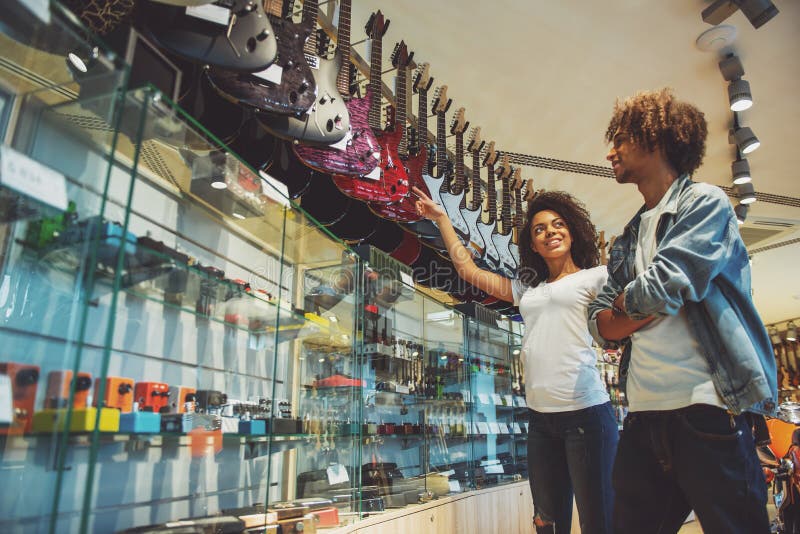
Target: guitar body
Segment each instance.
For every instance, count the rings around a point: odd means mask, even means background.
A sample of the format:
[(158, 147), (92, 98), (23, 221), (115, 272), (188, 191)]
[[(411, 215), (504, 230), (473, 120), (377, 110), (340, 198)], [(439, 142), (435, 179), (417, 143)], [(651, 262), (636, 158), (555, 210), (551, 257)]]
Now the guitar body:
[(513, 258), (515, 263), (513, 264), (518, 266), (520, 263), (520, 254), (518, 245), (512, 242), (509, 244), (509, 248), (512, 258)]
[(287, 185), (290, 198), (295, 199), (304, 194), (315, 181), (329, 181), (329, 177), (304, 165), (297, 159), (292, 150), (291, 143), (282, 139), (272, 138), (273, 145), (272, 156), (266, 168), (266, 173)]
[(228, 22), (214, 22), (187, 15), (187, 8), (171, 6), (146, 0), (139, 2), (139, 18), (147, 32), (162, 47), (184, 58), (203, 65), (210, 65), (227, 69), (248, 72), (262, 71), (276, 59), (278, 48), (273, 29), (261, 3), (248, 0), (232, 0), (232, 7), (229, 11), (237, 17), (236, 22), (231, 28), (229, 41), (227, 36)]
[[(288, 139), (295, 139), (302, 142), (326, 146), (342, 140), (350, 131), (350, 115), (345, 101), (338, 91), (336, 82), (341, 65), (341, 57), (337, 50), (333, 59), (319, 59), (319, 69), (308, 69), (313, 76), (316, 93), (311, 95), (312, 101), (306, 112), (299, 115), (264, 115), (261, 119), (262, 125), (275, 135)], [(321, 169), (326, 172), (336, 172), (331, 169)]]
[(425, 172), (422, 177), (431, 195), (431, 199), (442, 206), (445, 210), (460, 240), (465, 244), (469, 242), (469, 235), (466, 229), (466, 223), (461, 214), (459, 208), (463, 195), (453, 195), (443, 190), (443, 178), (436, 178)]
[(375, 232), (366, 239), (366, 242), (375, 247), (390, 255), (396, 248), (400, 246), (404, 238), (405, 231), (397, 225), (387, 220), (379, 219), (377, 222)]
[(475, 224), (478, 232), (481, 236), (485, 245), (484, 252), (482, 256), (482, 260), (489, 270), (497, 272), (500, 267), (500, 255), (493, 241), (492, 236), (494, 232), (495, 224), (489, 224), (483, 223), (479, 217)]
[(209, 69), (209, 78), (215, 89), (229, 99), (262, 112), (270, 112), (285, 115), (300, 115), (311, 108), (315, 101), (316, 85), (312, 71), (303, 52), (303, 46), (314, 29), (309, 22), (294, 23), (273, 16), (271, 23), (277, 39), (277, 60), (268, 69), (279, 73), (280, 83), (273, 83), (253, 74), (215, 68)]
[(379, 219), (371, 213), (365, 203), (356, 201), (351, 201), (344, 216), (332, 225), (328, 226), (329, 230), (341, 239), (350, 242), (357, 242), (365, 240), (377, 232)]
[(300, 204), (302, 208), (306, 211), (320, 223), (325, 226), (330, 226), (343, 219), (347, 214), (351, 206), (354, 202), (339, 191), (329, 178), (322, 178), (313, 181), (303, 194)]
[(380, 145), (368, 123), (370, 91), (368, 89), (366, 96), (362, 98), (352, 98), (345, 104), (350, 120), (350, 131), (338, 142), (332, 145), (326, 145), (294, 144), (294, 150), (299, 159), (305, 164), (319, 171), (334, 174), (366, 175), (373, 171), (380, 162)]
[(406, 231), (404, 231), (403, 241), (390, 253), (390, 256), (404, 264), (410, 266), (418, 259), (423, 247), (418, 238), (414, 235)]
[(498, 253), (500, 262), (499, 269), (500, 273), (509, 278), (514, 278), (516, 273), (516, 263), (511, 253), (509, 246), (511, 242), (512, 234), (511, 232), (505, 235), (502, 234), (495, 231), (492, 234), (491, 238)]
[(408, 196), (408, 177), (403, 163), (396, 149), (403, 133), (395, 131), (381, 134), (378, 140), (381, 148), (380, 157), (380, 165), (371, 173), (378, 178), (371, 178), (367, 176), (356, 176), (340, 174), (333, 175), (332, 180), (342, 192), (348, 196), (362, 201), (390, 203), (397, 202)]
[[(416, 210), (416, 199), (410, 195), (406, 195), (399, 201), (392, 204), (370, 203), (370, 208), (376, 215), (389, 220), (402, 223), (418, 223), (407, 227), (413, 232), (418, 235), (430, 237), (436, 237), (440, 235), (438, 228), (430, 221), (421, 217)], [(427, 163), (427, 150), (423, 147), (418, 155), (405, 159), (404, 164), (409, 184), (409, 190), (413, 185), (429, 195), (427, 187), (422, 177), (422, 170)]]

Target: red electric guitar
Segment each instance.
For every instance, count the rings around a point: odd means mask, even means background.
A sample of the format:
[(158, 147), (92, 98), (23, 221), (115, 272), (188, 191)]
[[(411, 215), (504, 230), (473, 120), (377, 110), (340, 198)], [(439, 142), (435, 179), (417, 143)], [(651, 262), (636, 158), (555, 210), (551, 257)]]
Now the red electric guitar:
[[(370, 174), (356, 176), (343, 174), (336, 174), (332, 176), (333, 181), (344, 194), (360, 200), (372, 202), (395, 203), (409, 195), (408, 177), (402, 161), (398, 153), (398, 147), (405, 130), (404, 124), (398, 129), (391, 116), (384, 131), (381, 126), (381, 80), (382, 58), (382, 38), (388, 26), (388, 21), (384, 22), (383, 14), (379, 10), (371, 18), (366, 27), (367, 34), (371, 38), (369, 95), (371, 99), (369, 113), (369, 125), (377, 137), (380, 145), (380, 163)], [(405, 64), (400, 65), (404, 68), (409, 64), (406, 46), (401, 42)], [(396, 49), (397, 55), (392, 59), (400, 64), (400, 46)]]

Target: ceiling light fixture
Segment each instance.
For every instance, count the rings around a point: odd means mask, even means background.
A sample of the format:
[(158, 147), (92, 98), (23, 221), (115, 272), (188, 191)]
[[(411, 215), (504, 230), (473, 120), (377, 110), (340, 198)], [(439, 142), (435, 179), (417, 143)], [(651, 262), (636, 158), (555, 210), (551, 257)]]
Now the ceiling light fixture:
[(738, 199), (739, 199), (740, 204), (749, 205), (757, 200), (752, 182), (748, 182), (743, 184), (738, 184), (734, 186), (734, 190)]
[(717, 0), (701, 12), (702, 20), (707, 23), (713, 25), (719, 24), (740, 9), (750, 22), (754, 28), (758, 29), (778, 14), (778, 10), (771, 0)]
[(740, 60), (736, 55), (730, 53), (722, 60), (718, 64), (720, 70), (725, 80), (729, 82), (728, 89), (729, 102), (731, 110), (736, 112), (748, 109), (752, 106), (753, 102), (749, 82), (741, 78), (744, 76), (744, 70)]
[(753, 181), (752, 180), (749, 164), (747, 160), (737, 156), (736, 160), (732, 162), (732, 178), (733, 184), (738, 185)]
[(787, 341), (796, 341), (797, 339), (797, 329), (793, 321), (790, 321), (787, 325), (786, 337)]
[(754, 151), (760, 146), (760, 142), (753, 132), (749, 127), (741, 127), (739, 124), (738, 113), (734, 112), (734, 123), (733, 128), (729, 130), (728, 142), (737, 146), (738, 151), (742, 154), (747, 154)]
[(734, 209), (737, 219), (738, 225), (743, 225), (746, 219), (750, 207), (746, 204), (741, 203), (736, 205)]

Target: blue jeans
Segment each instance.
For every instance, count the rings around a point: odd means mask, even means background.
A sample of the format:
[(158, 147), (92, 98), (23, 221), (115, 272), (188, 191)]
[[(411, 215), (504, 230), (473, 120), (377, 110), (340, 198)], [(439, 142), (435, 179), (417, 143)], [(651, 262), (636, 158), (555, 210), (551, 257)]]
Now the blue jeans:
[(625, 420), (613, 474), (615, 495), (614, 518), (615, 533), (674, 533), (678, 531), (690, 510), (694, 510), (705, 533), (769, 533), (766, 507), (767, 487), (756, 453), (751, 430), (744, 415), (733, 416), (724, 410), (713, 406), (699, 404), (676, 410), (630, 413)]
[(528, 463), (529, 479), (532, 492), (536, 523), (547, 523), (536, 527), (538, 533), (569, 534), (571, 525), (573, 490), (583, 533), (611, 533), (611, 517), (613, 498), (611, 479), (612, 468), (619, 435), (617, 423), (610, 402), (583, 409), (569, 412), (545, 413), (529, 410), (530, 422), (528, 440)]

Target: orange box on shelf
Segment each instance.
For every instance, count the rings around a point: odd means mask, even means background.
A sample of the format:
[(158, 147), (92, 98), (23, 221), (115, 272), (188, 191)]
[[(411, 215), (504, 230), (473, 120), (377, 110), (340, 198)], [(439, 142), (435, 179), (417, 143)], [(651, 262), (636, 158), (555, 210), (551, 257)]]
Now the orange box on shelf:
[(168, 384), (159, 382), (136, 382), (134, 390), (134, 401), (138, 403), (138, 407), (139, 411), (151, 411), (157, 413), (165, 413), (169, 411), (169, 403), (170, 389)]
[(169, 413), (190, 413), (196, 411), (196, 388), (185, 386), (171, 386), (169, 389), (170, 394)]
[[(46, 409), (54, 409), (67, 407), (73, 375), (72, 370), (57, 370), (48, 372), (47, 387), (44, 405)], [(78, 371), (73, 402), (73, 406), (76, 410), (88, 407), (88, 395), (92, 385), (91, 374)]]
[(0, 362), (0, 374), (6, 374), (10, 377), (13, 414), (14, 421), (8, 426), (0, 427), (0, 434), (11, 434), (16, 435), (30, 432), (32, 427), (32, 421), (40, 370), (39, 366), (12, 362)]
[(99, 402), (100, 379), (95, 379), (95, 384), (93, 400), (93, 406), (97, 407), (99, 403), (100, 407), (114, 408), (118, 409), (123, 413), (128, 413), (133, 411), (133, 399), (134, 380), (130, 378), (110, 376), (105, 379), (105, 388), (103, 401)]

